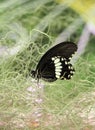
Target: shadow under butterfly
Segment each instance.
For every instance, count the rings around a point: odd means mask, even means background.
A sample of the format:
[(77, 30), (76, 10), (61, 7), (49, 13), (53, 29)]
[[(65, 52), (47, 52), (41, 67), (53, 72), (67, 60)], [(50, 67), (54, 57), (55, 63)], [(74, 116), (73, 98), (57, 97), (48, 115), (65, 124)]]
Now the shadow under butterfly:
[(63, 42), (56, 45), (50, 49), (43, 55), (38, 64), (34, 72), (34, 70), (31, 71), (32, 77), (39, 81), (40, 77), (41, 78), (46, 81), (51, 82), (58, 80), (56, 79), (60, 79), (62, 80), (67, 79), (67, 80), (71, 79), (72, 75), (74, 74), (75, 70), (70, 62), (71, 59), (73, 54), (77, 51), (77, 45), (75, 43), (66, 41), (67, 42)]

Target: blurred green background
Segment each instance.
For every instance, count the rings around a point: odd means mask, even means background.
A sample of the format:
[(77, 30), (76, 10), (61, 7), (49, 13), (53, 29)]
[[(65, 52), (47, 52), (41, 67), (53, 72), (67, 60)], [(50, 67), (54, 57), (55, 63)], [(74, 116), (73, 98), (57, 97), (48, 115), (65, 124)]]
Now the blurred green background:
[[(95, 44), (94, 26), (92, 30), (90, 28), (90, 23), (85, 21), (81, 15), (81, 14), (71, 8), (68, 3), (64, 2), (60, 4), (58, 2), (51, 0), (0, 0), (0, 130), (13, 130), (17, 129), (24, 130), (34, 130), (32, 129), (41, 130), (94, 130), (95, 126), (95, 105), (94, 101), (95, 97)], [(32, 91), (30, 88), (36, 89), (37, 85), (30, 75), (30, 70), (34, 69), (42, 55), (51, 47), (61, 41), (67, 41), (65, 40), (71, 41), (77, 44), (80, 49), (74, 65), (76, 71), (72, 79), (68, 81), (64, 80), (64, 81), (59, 80), (55, 82), (51, 83), (40, 81), (40, 86), (42, 90), (36, 90), (37, 92)], [(42, 116), (37, 120), (38, 117), (33, 115), (34, 111), (40, 107), (42, 111)], [(34, 97), (36, 100), (38, 93), (39, 92), (42, 100), (44, 101), (41, 103), (34, 104)], [(85, 47), (83, 46), (85, 43)]]

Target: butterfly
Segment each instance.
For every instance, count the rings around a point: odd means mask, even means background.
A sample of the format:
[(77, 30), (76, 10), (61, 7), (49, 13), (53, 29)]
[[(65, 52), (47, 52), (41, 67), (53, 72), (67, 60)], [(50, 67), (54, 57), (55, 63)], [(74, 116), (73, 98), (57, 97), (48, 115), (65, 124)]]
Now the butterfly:
[(31, 71), (32, 77), (33, 77), (39, 81), (40, 77), (41, 78), (46, 81), (51, 82), (58, 80), (56, 79), (60, 79), (62, 80), (67, 79), (67, 80), (71, 79), (72, 75), (74, 74), (75, 70), (70, 62), (71, 59), (73, 54), (77, 51), (77, 45), (75, 43), (66, 41), (64, 42), (62, 42), (56, 45), (47, 51), (41, 58), (37, 65), (36, 69)]

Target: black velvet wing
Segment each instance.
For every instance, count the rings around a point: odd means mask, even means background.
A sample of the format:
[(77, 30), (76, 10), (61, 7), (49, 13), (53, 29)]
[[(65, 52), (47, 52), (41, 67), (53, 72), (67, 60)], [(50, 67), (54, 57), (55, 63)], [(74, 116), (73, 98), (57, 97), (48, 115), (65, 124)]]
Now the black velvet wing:
[[(37, 79), (42, 78), (45, 80), (50, 81), (54, 81), (59, 78), (62, 79), (70, 79), (71, 77), (71, 75), (73, 75), (74, 70), (72, 66), (69, 62), (70, 62), (70, 58), (73, 56), (71, 55), (75, 53), (77, 49), (77, 45), (72, 42), (63, 42), (61, 43), (56, 45), (50, 49), (43, 55), (38, 64), (35, 71), (32, 71), (33, 76)], [(71, 72), (72, 74), (69, 73)]]

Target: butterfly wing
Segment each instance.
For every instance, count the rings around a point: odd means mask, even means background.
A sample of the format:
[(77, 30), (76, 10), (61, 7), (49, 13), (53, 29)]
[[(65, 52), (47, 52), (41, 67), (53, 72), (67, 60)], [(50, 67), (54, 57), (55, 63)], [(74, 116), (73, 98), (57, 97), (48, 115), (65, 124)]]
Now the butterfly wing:
[(52, 82), (56, 80), (57, 79), (55, 73), (55, 67), (54, 62), (50, 59), (48, 60), (47, 61), (44, 65), (43, 69), (40, 71), (42, 71), (41, 74), (42, 79), (46, 81)]
[(67, 79), (67, 80), (71, 79), (71, 78), (75, 71), (72, 65), (67, 59), (60, 56), (56, 57), (52, 57), (52, 59), (48, 61), (47, 60), (47, 64), (45, 64), (43, 69), (41, 73), (41, 77), (45, 80), (51, 82), (55, 81), (57, 79), (62, 79), (60, 80)]
[(54, 81), (59, 78), (64, 79), (64, 78), (69, 79), (70, 79), (70, 76), (67, 75), (69, 75), (71, 70), (75, 71), (74, 70), (73, 68), (71, 69), (70, 70), (70, 65), (72, 68), (72, 66), (69, 62), (70, 60), (68, 59), (72, 57), (72, 53), (73, 55), (77, 49), (77, 47), (74, 43), (70, 42), (63, 42), (59, 44), (57, 44), (57, 45), (53, 47), (44, 54), (40, 60), (37, 66), (35, 71), (33, 72), (35, 72), (35, 76), (33, 77), (39, 78), (37, 79), (42, 78), (45, 80), (52, 81)]

